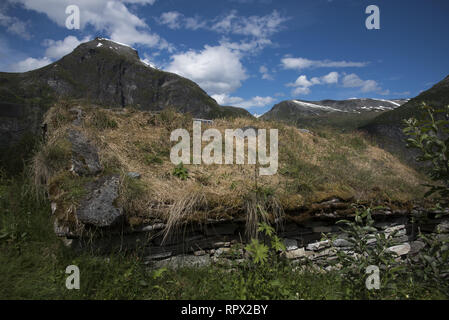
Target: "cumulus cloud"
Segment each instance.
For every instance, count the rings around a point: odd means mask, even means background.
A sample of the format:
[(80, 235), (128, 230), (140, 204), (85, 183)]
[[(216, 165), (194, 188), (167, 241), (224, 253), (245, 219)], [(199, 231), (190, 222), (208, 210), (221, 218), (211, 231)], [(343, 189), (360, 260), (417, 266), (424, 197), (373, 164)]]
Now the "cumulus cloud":
[[(312, 86), (320, 85), (324, 85), (339, 84), (345, 88), (360, 88), (360, 91), (365, 93), (368, 92), (377, 92), (380, 94), (384, 94), (388, 95), (389, 91), (383, 91), (379, 85), (375, 80), (364, 80), (354, 73), (350, 74), (343, 73), (342, 75), (335, 71), (320, 77), (314, 77), (310, 79), (305, 75), (302, 75), (297, 78), (295, 82), (285, 84), (289, 87), (293, 87), (292, 95), (305, 95), (310, 94)], [(342, 78), (340, 84), (340, 76)]]
[(198, 51), (192, 50), (182, 53), (176, 54), (171, 57), (171, 61), (166, 69), (168, 71), (179, 74), (196, 82), (211, 95), (230, 93), (240, 87), (242, 82), (247, 78), (246, 72), (240, 60), (240, 55), (236, 52), (224, 46), (205, 46), (203, 50)]
[(45, 52), (45, 56), (41, 58), (37, 58), (29, 57), (25, 59), (18, 62), (12, 64), (8, 67), (9, 71), (16, 72), (24, 72), (40, 68), (49, 64), (58, 59), (71, 52), (80, 44), (84, 42), (89, 41), (89, 36), (81, 40), (74, 36), (67, 36), (65, 39), (56, 41), (51, 39), (47, 39), (43, 41), (43, 45), (47, 48)]
[(306, 95), (310, 94), (311, 91), (309, 87), (298, 87), (292, 90), (292, 95), (295, 96), (302, 95)]
[(364, 67), (369, 63), (365, 62), (338, 61), (326, 60), (311, 60), (304, 58), (284, 57), (281, 61), (283, 68), (286, 69), (300, 70), (312, 68), (322, 68), (327, 67), (332, 68), (355, 67)]
[(47, 47), (45, 53), (46, 57), (53, 59), (58, 59), (68, 54), (73, 51), (76, 47), (82, 43), (90, 40), (90, 37), (86, 37), (82, 40), (78, 40), (78, 38), (74, 36), (67, 36), (65, 39), (56, 41), (51, 39), (44, 40), (43, 45)]
[(250, 108), (265, 107), (273, 103), (275, 100), (274, 98), (269, 96), (265, 97), (257, 96), (253, 97), (250, 99), (245, 99), (240, 97), (232, 96), (224, 94), (211, 95), (220, 105), (230, 105), (248, 109)]
[[(217, 46), (205, 46), (203, 50), (191, 50), (173, 55), (166, 70), (179, 74), (195, 81), (211, 95), (218, 95), (229, 94), (241, 86), (243, 81), (247, 78), (246, 72), (241, 62), (243, 57), (256, 54), (266, 47), (273, 45), (269, 37), (282, 30), (284, 21), (289, 20), (282, 16), (276, 11), (264, 16), (253, 16), (247, 17), (238, 15), (236, 11), (231, 11), (229, 14), (209, 19), (202, 19), (198, 17), (187, 17), (177, 11), (169, 11), (161, 14), (157, 21), (171, 29), (177, 29), (181, 28), (193, 30), (202, 29), (216, 32), (223, 35)], [(236, 35), (244, 37), (238, 41), (228, 39), (228, 35)], [(272, 78), (267, 69), (262, 75), (263, 80)], [(254, 99), (252, 103), (258, 102)]]
[(337, 72), (330, 72), (330, 73), (322, 77), (322, 81), (327, 84), (334, 84), (338, 83), (339, 77), (339, 73)]
[[(152, 5), (156, 0), (79, 0), (76, 4), (80, 7), (81, 27), (88, 25), (93, 26), (97, 31), (106, 32), (111, 39), (117, 41), (132, 45), (138, 44), (154, 48), (162, 49), (173, 50), (173, 46), (158, 35), (151, 32), (150, 28), (145, 21), (129, 11), (126, 4), (143, 5)], [(8, 0), (14, 3), (20, 3), (27, 9), (36, 11), (45, 14), (53, 21), (62, 27), (65, 27), (65, 21), (67, 17), (65, 10), (67, 6), (73, 4), (73, 0), (43, 0), (39, 1), (31, 0)]]
[(333, 84), (337, 84), (339, 79), (339, 72), (330, 72), (330, 73), (321, 77), (314, 77), (309, 80), (306, 75), (302, 75), (298, 77), (294, 83), (288, 83), (287, 86), (290, 87), (295, 87), (292, 91), (292, 95), (308, 95), (311, 91), (310, 87), (317, 85)]
[(51, 63), (52, 61), (46, 57), (40, 59), (36, 59), (31, 57), (29, 57), (10, 66), (10, 68), (9, 68), (11, 72), (24, 72), (40, 68), (45, 66)]
[(362, 92), (369, 92), (380, 91), (382, 90), (379, 86), (377, 82), (374, 80), (363, 80), (357, 75), (353, 73), (352, 74), (348, 74), (343, 77), (342, 81), (343, 87), (350, 88), (360, 88)]

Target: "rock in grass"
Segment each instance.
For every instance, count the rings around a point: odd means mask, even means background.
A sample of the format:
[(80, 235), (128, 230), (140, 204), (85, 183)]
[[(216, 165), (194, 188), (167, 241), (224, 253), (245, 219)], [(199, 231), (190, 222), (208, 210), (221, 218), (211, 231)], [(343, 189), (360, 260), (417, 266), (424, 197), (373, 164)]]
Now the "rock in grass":
[(164, 267), (175, 269), (182, 267), (199, 267), (206, 266), (211, 264), (211, 259), (209, 255), (196, 256), (192, 255), (181, 255), (179, 256), (174, 256), (168, 259), (157, 261), (152, 264), (152, 267), (158, 269)]
[(333, 241), (333, 245), (336, 247), (352, 247), (353, 245), (354, 244), (345, 239), (336, 239)]
[(411, 250), (410, 251), (411, 256), (412, 255), (416, 254), (420, 251), (425, 247), (425, 243), (423, 241), (417, 240), (410, 243)]
[(92, 145), (81, 131), (70, 129), (72, 130), (68, 130), (68, 139), (72, 145), (72, 168), (71, 170), (81, 176), (95, 175), (101, 172), (103, 169), (101, 165), (96, 147)]
[(313, 243), (307, 245), (307, 250), (313, 251), (317, 251), (321, 249), (326, 248), (330, 246), (330, 241), (328, 240), (324, 240), (326, 241), (322, 241)]
[(286, 248), (286, 251), (290, 251), (298, 249), (298, 244), (297, 240), (294, 239), (290, 239), (286, 238), (282, 240)]
[(118, 223), (123, 217), (123, 212), (122, 208), (119, 208), (114, 205), (118, 197), (119, 187), (119, 176), (110, 176), (108, 177), (104, 177), (97, 181), (86, 187), (90, 190), (87, 196), (84, 198), (76, 212), (78, 220), (87, 225), (90, 225), (98, 227), (109, 227)]
[(438, 225), (437, 225), (436, 229), (438, 233), (449, 233), (449, 221), (447, 220), (445, 221), (444, 221)]
[(313, 254), (312, 252), (304, 250), (306, 249), (304, 248), (300, 248), (298, 249), (286, 252), (285, 253), (285, 257), (288, 259), (297, 259), (307, 257)]
[(129, 178), (134, 179), (140, 179), (141, 175), (140, 173), (136, 172), (128, 172), (127, 175)]
[(398, 256), (402, 256), (407, 254), (410, 252), (411, 248), (410, 244), (408, 243), (406, 243), (399, 245), (387, 248), (388, 251), (396, 253)]

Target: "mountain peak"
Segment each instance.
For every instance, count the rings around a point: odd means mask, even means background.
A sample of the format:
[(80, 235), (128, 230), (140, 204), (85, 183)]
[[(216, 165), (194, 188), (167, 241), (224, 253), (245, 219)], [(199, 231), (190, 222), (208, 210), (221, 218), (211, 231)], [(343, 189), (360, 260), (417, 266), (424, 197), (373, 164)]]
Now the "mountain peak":
[(107, 53), (112, 53), (125, 58), (129, 61), (140, 61), (140, 58), (138, 54), (137, 50), (128, 45), (109, 39), (105, 38), (98, 37), (93, 40), (80, 44), (73, 52), (73, 54), (91, 54), (95, 52)]

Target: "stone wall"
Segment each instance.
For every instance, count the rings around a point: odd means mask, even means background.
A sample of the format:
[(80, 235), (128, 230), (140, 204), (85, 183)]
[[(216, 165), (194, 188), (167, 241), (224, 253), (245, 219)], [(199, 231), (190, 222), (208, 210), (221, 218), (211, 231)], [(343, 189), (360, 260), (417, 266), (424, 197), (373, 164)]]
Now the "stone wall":
[[(229, 264), (241, 262), (248, 257), (244, 250), (245, 240), (245, 223), (242, 219), (233, 221), (210, 221), (202, 226), (190, 224), (164, 240), (163, 232), (165, 225), (161, 223), (145, 226), (137, 230), (128, 230), (124, 229), (120, 232), (103, 232), (99, 229), (92, 233), (90, 239), (83, 238), (65, 239), (66, 244), (73, 248), (82, 250), (87, 248), (96, 250), (100, 253), (115, 250), (140, 250), (144, 255), (144, 262), (150, 266), (156, 268), (166, 266), (175, 268), (183, 265), (194, 266), (200, 266), (220, 263)], [(352, 249), (351, 244), (348, 240), (348, 235), (341, 231), (336, 222), (341, 219), (337, 214), (322, 213), (300, 223), (286, 221), (282, 226), (278, 226), (277, 235), (282, 238), (287, 250), (282, 255), (294, 262), (299, 262), (307, 259), (326, 268), (330, 261), (336, 258), (336, 250), (343, 250), (350, 253)], [(410, 210), (395, 210), (388, 208), (371, 212), (377, 232), (392, 237), (393, 246), (387, 249), (398, 254), (398, 258), (414, 255), (424, 247), (424, 243), (418, 239), (419, 230), (424, 233), (439, 233), (443, 237), (449, 237), (449, 218), (436, 218), (440, 211), (427, 211), (422, 208), (416, 207)], [(412, 222), (410, 218), (412, 213), (416, 216), (425, 214), (428, 218), (426, 223), (417, 224)], [(332, 246), (329, 240), (321, 241), (324, 233), (335, 239)], [(376, 242), (373, 232), (372, 246)], [(354, 215), (345, 217), (350, 220)]]

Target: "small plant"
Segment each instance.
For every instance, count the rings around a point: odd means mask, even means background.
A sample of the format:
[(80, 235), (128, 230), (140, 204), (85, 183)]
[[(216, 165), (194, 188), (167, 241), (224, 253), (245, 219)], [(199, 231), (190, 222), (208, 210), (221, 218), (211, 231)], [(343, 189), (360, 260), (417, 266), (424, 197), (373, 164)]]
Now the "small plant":
[(281, 240), (276, 234), (274, 228), (268, 224), (264, 222), (259, 224), (258, 231), (262, 233), (270, 242), (270, 246), (267, 245), (265, 240), (262, 244), (258, 239), (252, 239), (250, 244), (245, 247), (246, 251), (249, 253), (252, 258), (252, 261), (256, 264), (263, 265), (267, 262), (270, 257), (270, 253), (273, 260), (277, 255), (278, 252), (286, 250), (285, 246)]
[(262, 265), (266, 263), (268, 258), (268, 254), (269, 248), (265, 244), (261, 243), (256, 239), (252, 239), (251, 243), (244, 248), (248, 251), (247, 252), (251, 255), (252, 260), (255, 264), (259, 264)]
[(189, 174), (187, 168), (185, 168), (182, 162), (180, 164), (175, 167), (173, 171), (173, 175), (177, 177), (182, 180), (187, 180), (189, 176)]

